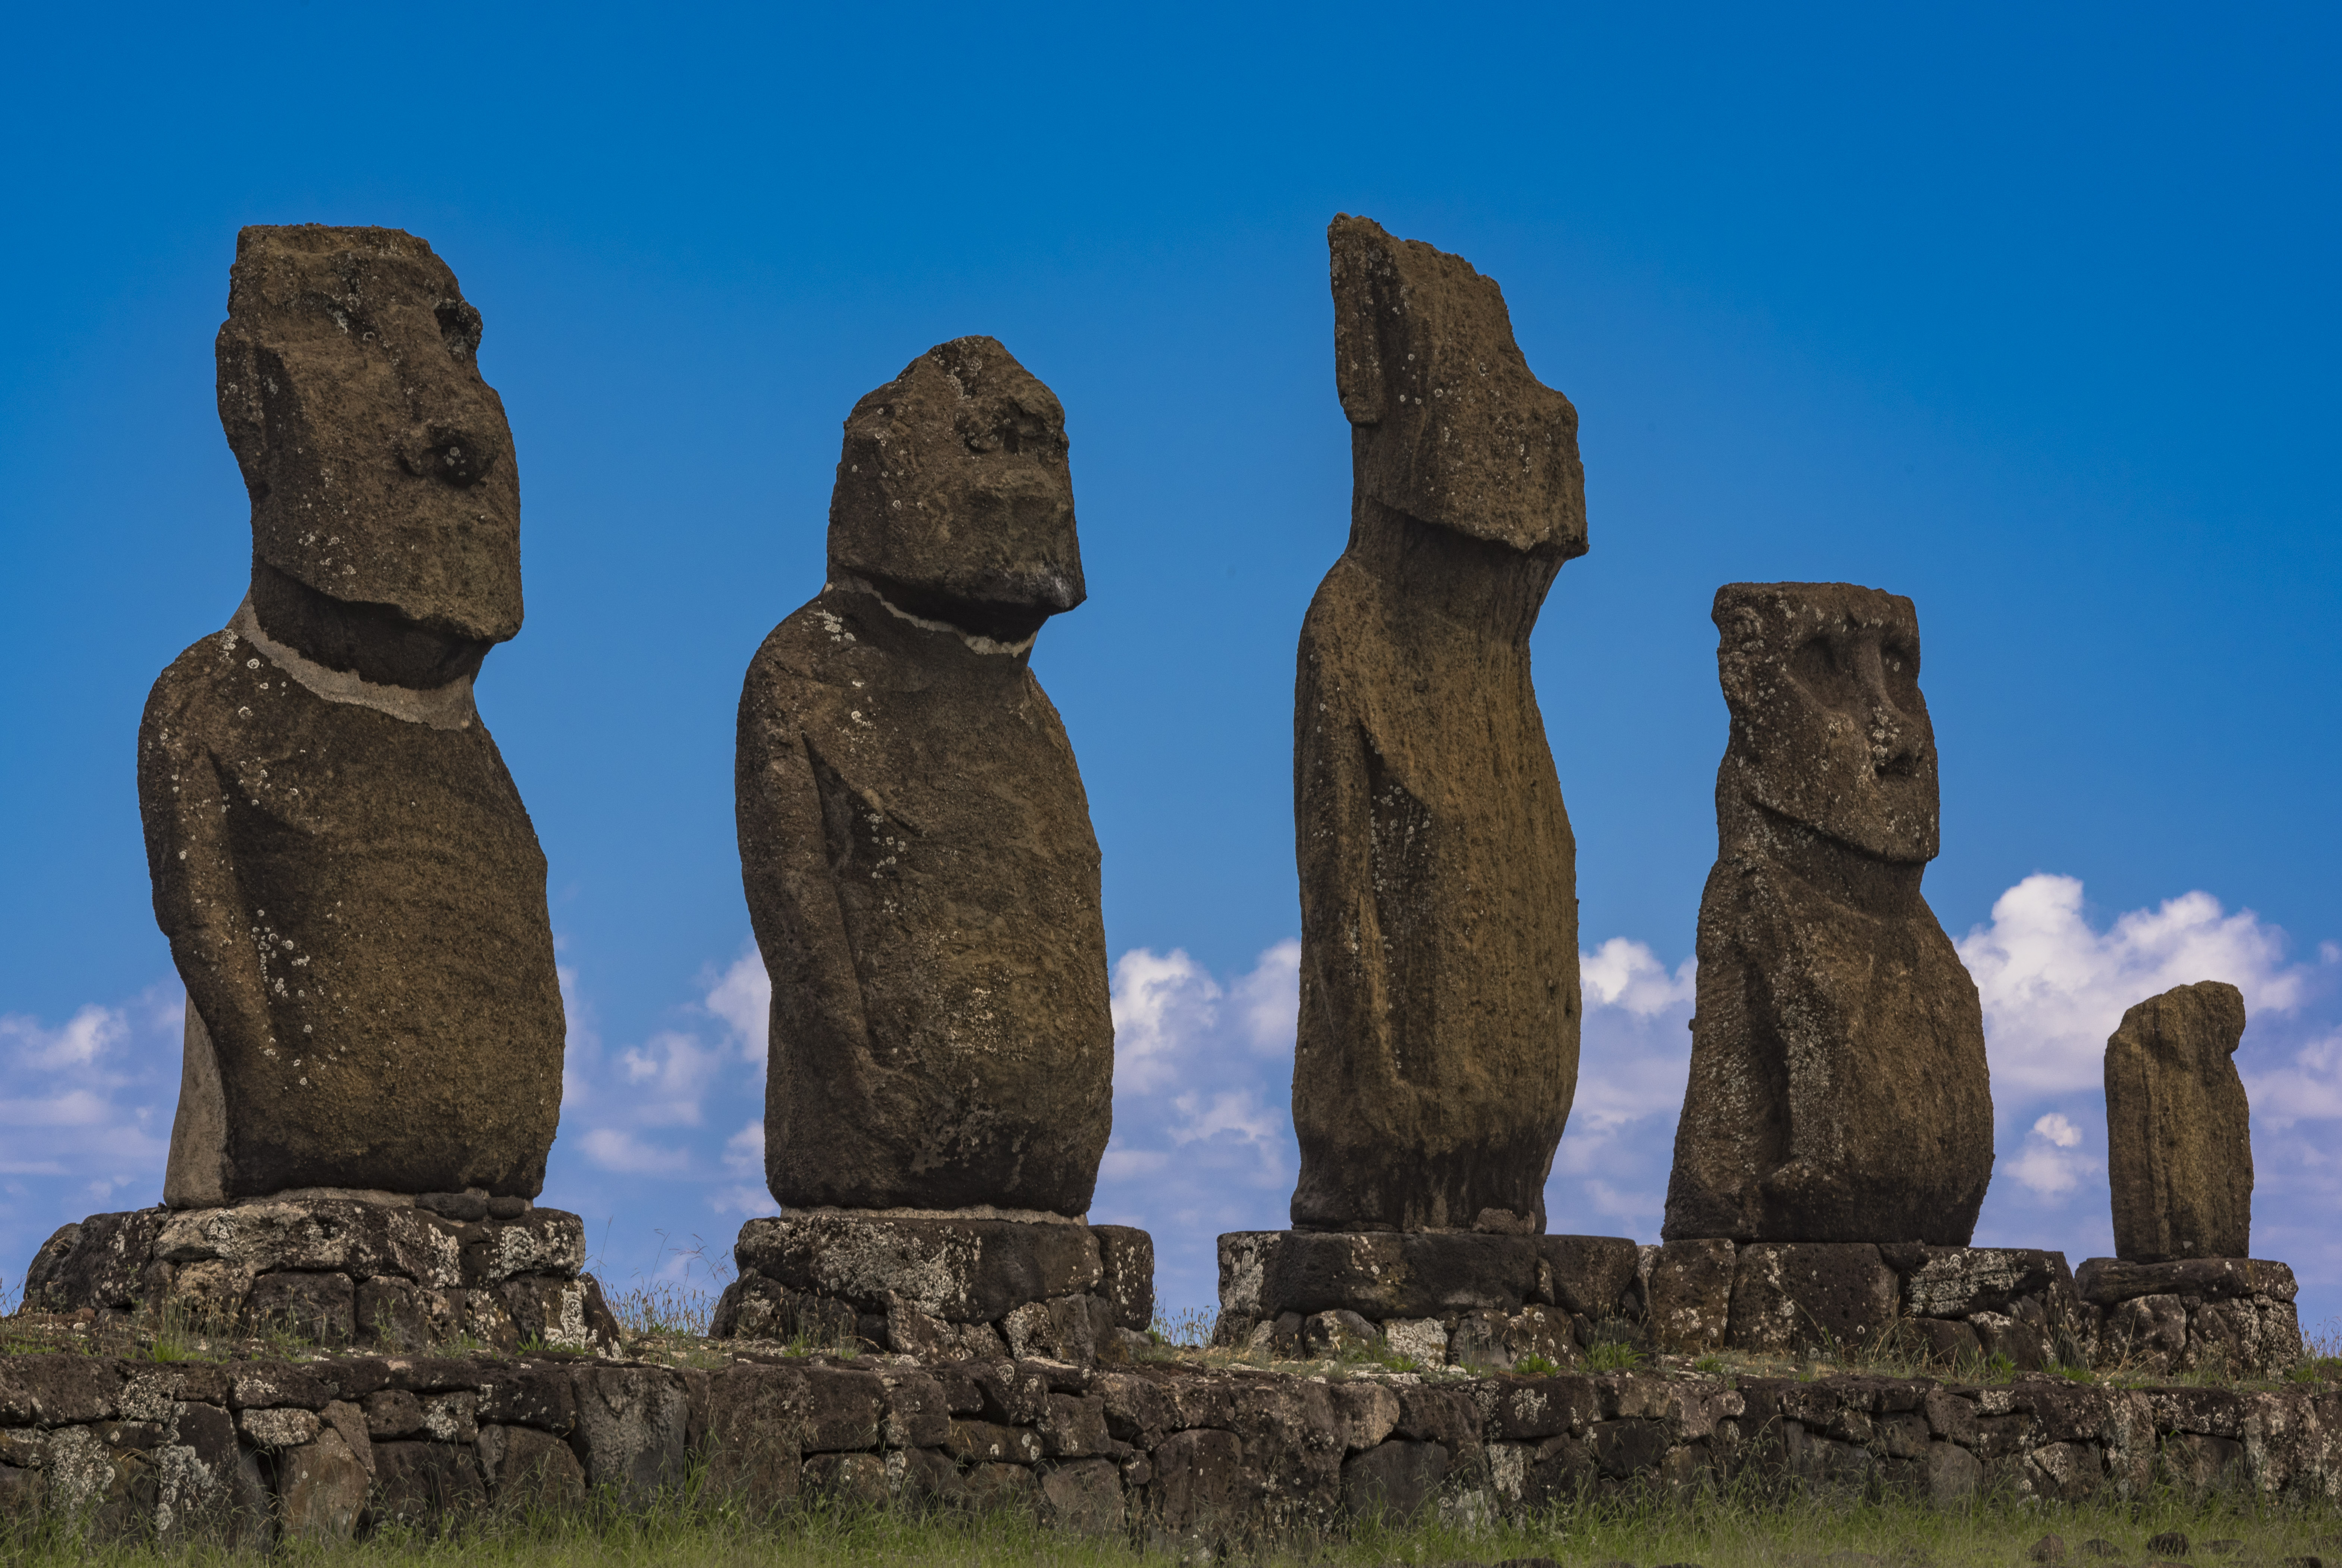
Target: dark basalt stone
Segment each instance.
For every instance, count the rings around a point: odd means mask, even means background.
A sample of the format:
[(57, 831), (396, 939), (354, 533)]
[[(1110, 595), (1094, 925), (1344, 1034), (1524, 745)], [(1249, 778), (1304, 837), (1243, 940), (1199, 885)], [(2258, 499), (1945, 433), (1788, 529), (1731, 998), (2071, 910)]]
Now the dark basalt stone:
[(501, 404), (475, 365), (481, 319), (425, 241), (392, 229), (302, 226), (243, 230), (218, 345), (219, 410), (253, 504), (253, 591), (226, 629), (191, 646), (155, 683), (140, 727), (138, 787), (156, 916), (188, 991), (184, 1074), (165, 1196), (175, 1207), (212, 1206), (293, 1189), (474, 1193), (518, 1201), (539, 1192), (558, 1114), (565, 1030), (545, 894), (545, 862), (513, 782), (471, 701), (471, 680), (487, 649), (520, 627), (517, 474)]
[(1910, 600), (1844, 584), (1741, 584), (1719, 589), (1713, 609), (1731, 733), (1716, 784), (1719, 854), (1703, 895), (1697, 931), (1698, 983), (1692, 1058), (1663, 1228), (1666, 1239), (1726, 1238), (1737, 1241), (1967, 1243), (1994, 1163), (1988, 1073), (1977, 991), (1919, 890), (1925, 865), (1939, 850), (1937, 750), (1918, 679), (1920, 642)]
[(2247, 1020), (2241, 993), (2231, 984), (2210, 981), (2176, 987), (2130, 1008), (2106, 1046), (2104, 1072), (2108, 1132), (2108, 1164), (2117, 1256), (2144, 1263), (2179, 1259), (2245, 1259), (2249, 1255), (2253, 1168), (2247, 1097), (2233, 1060)]
[(1388, 235), (1368, 219), (1340, 215), (1330, 225), (1337, 386), (1354, 434), (1352, 536), (1311, 603), (1299, 642), (1296, 699), (1296, 811), (1303, 950), (1293, 1101), (1301, 1170), (1290, 1213), (1296, 1228), (1327, 1231), (1476, 1229), (1522, 1235), (1544, 1230), (1543, 1184), (1575, 1093), (1580, 1013), (1573, 838), (1530, 678), (1529, 634), (1560, 565), (1587, 547), (1575, 408), (1526, 366), (1498, 286), (1460, 258)]
[(749, 668), (741, 697), (736, 774), (737, 824), (746, 900), (773, 987), (766, 1154), (771, 1191), (786, 1205), (943, 1209), (990, 1205), (1078, 1216), (1086, 1210), (1110, 1126), (1113, 1034), (1096, 839), (1072, 746), (1026, 661), (1035, 628), (1082, 598), (1062, 410), (1047, 389), (988, 337), (942, 344), (856, 405), (833, 498), (828, 586), (772, 632)]

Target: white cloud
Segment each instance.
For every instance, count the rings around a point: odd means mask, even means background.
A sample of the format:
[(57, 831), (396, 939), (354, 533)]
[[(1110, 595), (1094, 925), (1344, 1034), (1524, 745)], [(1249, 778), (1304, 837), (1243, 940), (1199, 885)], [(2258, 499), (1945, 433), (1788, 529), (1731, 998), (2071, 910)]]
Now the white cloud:
[(1601, 944), (1592, 954), (1580, 954), (1581, 982), (1587, 1007), (1616, 1007), (1640, 1017), (1652, 1017), (1678, 1009), (1695, 998), (1696, 960), (1686, 957), (1671, 976), (1646, 944), (1623, 937), (1613, 937)]
[(752, 941), (741, 955), (725, 971), (704, 998), (703, 1006), (726, 1024), (741, 1058), (762, 1069), (767, 1061), (771, 984), (760, 954)]
[(2082, 1139), (2080, 1129), (2064, 1114), (2050, 1112), (2037, 1119), (2031, 1132), (2058, 1149), (2072, 1149), (2078, 1146)]
[(87, 1004), (79, 1009), (71, 1020), (55, 1031), (43, 1029), (35, 1020), (19, 1015), (0, 1016), (0, 1041), (16, 1044), (18, 1066), (37, 1071), (55, 1071), (91, 1066), (111, 1047), (117, 1046), (129, 1038), (129, 1026), (123, 1009)]
[(1995, 1088), (2026, 1097), (2099, 1087), (2105, 1044), (2129, 1006), (2177, 985), (2207, 980), (2226, 980), (2242, 990), (2249, 1014), (2290, 1012), (2302, 1004), (2309, 970), (2284, 963), (2285, 935), (2247, 909), (2229, 915), (2211, 894), (2198, 891), (2120, 915), (2103, 933), (2092, 928), (2083, 912), (2083, 884), (2071, 877), (2036, 873), (2007, 891), (1993, 904), (1991, 924), (1976, 927), (1956, 945), (1980, 990)]
[(2277, 1128), (2290, 1128), (2298, 1122), (2342, 1119), (2342, 1031), (2323, 1035), (2297, 1049), (2285, 1065), (2266, 1071), (2247, 1071), (2240, 1068), (2257, 1119)]
[(675, 1177), (687, 1174), (692, 1163), (689, 1151), (650, 1144), (626, 1129), (601, 1127), (588, 1130), (579, 1142), (586, 1157), (603, 1170), (622, 1174)]
[(626, 1083), (632, 1120), (638, 1125), (673, 1126), (699, 1124), (702, 1120), (701, 1101), (722, 1062), (720, 1053), (703, 1044), (696, 1036), (675, 1031), (661, 1031), (639, 1047), (631, 1047), (620, 1054), (617, 1064)]

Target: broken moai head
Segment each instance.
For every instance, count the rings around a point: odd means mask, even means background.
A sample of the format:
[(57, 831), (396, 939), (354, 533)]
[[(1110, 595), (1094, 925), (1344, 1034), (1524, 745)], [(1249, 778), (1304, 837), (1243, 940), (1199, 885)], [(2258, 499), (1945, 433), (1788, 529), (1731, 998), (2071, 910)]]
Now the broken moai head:
[(858, 579), (903, 611), (1007, 643), (1029, 638), (1050, 615), (1074, 609), (1086, 597), (1075, 521), (1063, 409), (1055, 394), (993, 338), (971, 335), (936, 345), (858, 402), (848, 416), (832, 501), (827, 545), (830, 580)]
[(305, 225), (246, 227), (239, 234), (226, 319), (216, 338), (218, 411), (251, 497), (255, 604), (265, 628), (312, 658), (374, 678), (425, 686), (468, 674), (491, 644), (515, 636), (522, 623), (518, 488), (511, 434), (500, 400), (475, 365), (483, 325), (450, 271), (424, 240), (394, 228)]
[(1712, 614), (1720, 634), (1718, 658), (1722, 688), (1731, 714), (1730, 745), (1718, 781), (1719, 818), (1727, 820), (1752, 805), (1791, 820), (1880, 861), (1924, 864), (1939, 850), (1937, 756), (1926, 702), (1919, 689), (1919, 639), (1914, 605), (1905, 597), (1847, 584), (1728, 584), (1716, 594)]
[(1556, 549), (1564, 560), (1586, 554), (1587, 532), (1576, 410), (1566, 395), (1538, 382), (1516, 345), (1501, 290), (1466, 261), (1423, 243), (1393, 237), (1369, 218), (1341, 215), (1329, 225), (1338, 395), (1352, 426), (1355, 480), (1363, 496), (1425, 523), (1521, 551)]
[(2247, 1095), (2233, 1060), (2247, 1021), (2239, 988), (2224, 982), (2207, 981), (2174, 988), (2129, 1008), (2105, 1048), (2104, 1079), (2108, 1126), (2108, 1171), (2117, 1257), (2151, 1263), (2189, 1258), (2242, 1258), (2249, 1255), (2253, 1175)]

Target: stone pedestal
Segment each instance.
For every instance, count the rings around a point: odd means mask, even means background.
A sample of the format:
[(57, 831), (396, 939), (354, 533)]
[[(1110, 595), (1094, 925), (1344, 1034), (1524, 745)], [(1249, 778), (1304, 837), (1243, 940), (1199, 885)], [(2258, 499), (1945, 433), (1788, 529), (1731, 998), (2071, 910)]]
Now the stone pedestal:
[(61, 1229), (44, 1244), (26, 1271), (24, 1303), (37, 1311), (170, 1313), (197, 1333), (245, 1336), (281, 1329), (318, 1343), (415, 1351), (472, 1340), (506, 1353), (530, 1343), (567, 1349), (616, 1348), (618, 1328), (593, 1276), (584, 1273), (584, 1225), (579, 1216), (514, 1199), (462, 1193), (406, 1195), (282, 1193), (224, 1207), (103, 1213)]
[(2151, 1374), (2201, 1371), (2234, 1376), (2269, 1376), (2283, 1373), (2301, 1359), (2302, 1343), (2296, 1304), (2297, 1284), (2289, 1266), (2280, 1262), (2236, 1258), (2185, 1259), (2151, 1264), (2099, 1257), (2085, 1261), (2076, 1274), (2077, 1286), (2095, 1339), (2097, 1364)]
[(1153, 1317), (1153, 1243), (1144, 1230), (1063, 1220), (926, 1212), (810, 1210), (747, 1222), (735, 1248), (739, 1277), (724, 1292), (712, 1329), (713, 1335), (829, 1343), (850, 1336), (878, 1349), (929, 1358), (1037, 1356), (1081, 1363), (1122, 1345), (1121, 1335), (1144, 1333)]
[(1378, 1333), (1391, 1349), (1427, 1363), (1507, 1367), (1533, 1353), (1561, 1366), (1577, 1365), (1605, 1324), (1641, 1318), (1636, 1243), (1626, 1238), (1439, 1232), (1299, 1232), (1226, 1233), (1218, 1240), (1220, 1313), (1216, 1343), (1261, 1347), (1281, 1354), (1325, 1353)]
[(1750, 1243), (1714, 1239), (1671, 1242), (1644, 1249), (1642, 1276), (1653, 1343), (1660, 1350), (1689, 1354), (1725, 1348), (1762, 1354), (1897, 1355), (1949, 1368), (2005, 1354), (2019, 1370), (2033, 1370), (2087, 1354), (2089, 1329), (2063, 1254), (2037, 1249), (1943, 1247), (1917, 1243)]

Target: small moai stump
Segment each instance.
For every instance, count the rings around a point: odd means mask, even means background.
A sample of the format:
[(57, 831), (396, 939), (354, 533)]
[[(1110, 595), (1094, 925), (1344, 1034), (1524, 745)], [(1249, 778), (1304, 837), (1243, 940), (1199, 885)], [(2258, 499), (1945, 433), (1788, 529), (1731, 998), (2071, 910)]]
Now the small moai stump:
[(1526, 365), (1499, 286), (1462, 258), (1388, 234), (1369, 219), (1341, 215), (1328, 226), (1337, 392), (1353, 432), (1352, 534), (1309, 606), (1297, 649), (1295, 786), (1303, 954), (1292, 1105), (1301, 1159), (1290, 1229), (1220, 1237), (1221, 1337), (1292, 1352), (1340, 1340), (1346, 1313), (1422, 1360), (1506, 1364), (1533, 1352), (1562, 1364), (1576, 1359), (1580, 1333), (1625, 1312), (1637, 1258), (1630, 1240), (1545, 1235), (1544, 1184), (1575, 1094), (1580, 1016), (1574, 840), (1531, 680), (1529, 637), (1560, 567), (1588, 547), (1576, 409)]
[(1719, 672), (1732, 727), (1716, 785), (1719, 853), (1700, 904), (1693, 1052), (1649, 1304), (1667, 1348), (1878, 1350), (1895, 1331), (1942, 1362), (2005, 1353), (2021, 1366), (2050, 1360), (2071, 1317), (2072, 1280), (2062, 1254), (2023, 1249), (1968, 1249), (1994, 1161), (1989, 1080), (1978, 992), (1921, 894), (1922, 874), (1939, 850), (1937, 753), (1920, 680), (1919, 632), (1909, 599), (1850, 584), (1727, 584), (1715, 597)]
[(2225, 1370), (2240, 1375), (2270, 1375), (2290, 1368), (2302, 1354), (2294, 1275), (2285, 1263), (2249, 1257), (2253, 1179), (2248, 1098), (2233, 1060), (2247, 1023), (2243, 996), (2232, 984), (2208, 981), (2174, 988), (2131, 1007), (2107, 1042), (2104, 1064), (2115, 1258), (2087, 1260), (2077, 1273), (2084, 1300), (2097, 1319), (2099, 1361), (2151, 1372)]
[(26, 1274), (26, 1302), (57, 1310), (174, 1306), (227, 1333), (282, 1322), (322, 1338), (414, 1345), (465, 1336), (495, 1344), (612, 1343), (616, 1327), (583, 1263), (583, 1222), (535, 1205), (559, 1113), (565, 1031), (538, 840), (471, 692), (482, 659), (522, 625), (518, 488), (510, 428), (475, 360), (483, 322), (426, 242), (394, 228), (245, 227), (216, 345), (219, 413), (251, 497), (251, 590), (225, 628), (189, 647), (155, 682), (139, 732), (138, 784), (156, 916), (187, 989), (183, 1074), (161, 1208), (94, 1217), (52, 1236)]
[(718, 1304), (716, 1333), (777, 1339), (856, 1337), (901, 1353), (1093, 1356), (1152, 1321), (1152, 1244), (1143, 1231), (1084, 1223), (1111, 1124), (1112, 1026), (1097, 849), (1075, 754), (1028, 663), (1043, 624), (1085, 599), (1062, 406), (997, 341), (976, 335), (936, 345), (857, 404), (847, 419), (829, 518), (827, 584), (772, 632), (747, 670), (739, 712), (736, 796), (744, 887), (773, 990), (766, 1139), (768, 1184), (786, 1212), (746, 1224), (736, 1249), (740, 1275)]

